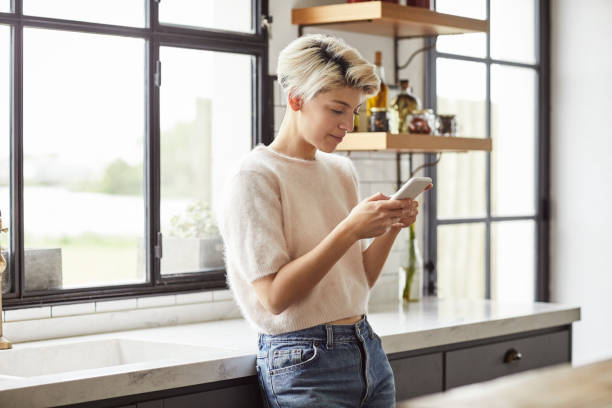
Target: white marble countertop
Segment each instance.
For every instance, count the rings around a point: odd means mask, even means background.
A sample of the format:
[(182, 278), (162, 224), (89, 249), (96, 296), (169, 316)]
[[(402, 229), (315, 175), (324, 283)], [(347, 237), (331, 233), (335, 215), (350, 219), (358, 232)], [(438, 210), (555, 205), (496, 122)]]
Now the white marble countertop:
[[(0, 407), (38, 407), (63, 405), (155, 391), (255, 375), (255, 358), (258, 336), (242, 318), (175, 326), (117, 332), (15, 344), (12, 350), (0, 351)], [(368, 320), (382, 341), (387, 354), (413, 350), (569, 324), (580, 319), (580, 307), (546, 303), (510, 303), (482, 300), (424, 298), (421, 302), (404, 305), (396, 303), (372, 306), (368, 314)], [(68, 372), (64, 362), (43, 361), (70, 347), (72, 355), (96, 349), (93, 356), (74, 363)], [(47, 367), (41, 375), (28, 373), (28, 366)], [(93, 358), (96, 354), (117, 354), (116, 360)], [(156, 342), (165, 344), (151, 344), (153, 352), (146, 355), (149, 344), (136, 342)], [(32, 355), (39, 355), (38, 361), (27, 361)], [(12, 360), (19, 361), (19, 367), (15, 368)], [(18, 378), (3, 377), (5, 373)], [(46, 348), (49, 352), (36, 354)], [(54, 363), (61, 366), (54, 371)]]

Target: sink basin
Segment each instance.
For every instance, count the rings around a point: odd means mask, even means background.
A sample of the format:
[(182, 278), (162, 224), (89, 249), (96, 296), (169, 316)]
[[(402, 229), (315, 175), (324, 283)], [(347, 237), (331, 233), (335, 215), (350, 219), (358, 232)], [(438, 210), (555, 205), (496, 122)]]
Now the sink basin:
[(124, 365), (162, 360), (192, 358), (221, 355), (224, 351), (214, 348), (168, 343), (143, 341), (126, 339), (105, 339), (93, 341), (70, 343), (38, 347), (26, 347), (0, 351), (0, 381), (13, 380), (22, 377), (29, 377), (73, 371)]

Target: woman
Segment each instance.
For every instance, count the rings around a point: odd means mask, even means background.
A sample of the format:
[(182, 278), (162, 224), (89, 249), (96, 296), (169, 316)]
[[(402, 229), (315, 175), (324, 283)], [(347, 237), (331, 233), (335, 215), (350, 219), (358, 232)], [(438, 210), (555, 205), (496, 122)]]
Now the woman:
[[(349, 159), (331, 154), (353, 125), (353, 116), (367, 96), (377, 94), (380, 83), (373, 65), (364, 60), (358, 52), (338, 38), (320, 35), (307, 35), (294, 40), (279, 55), (277, 74), (281, 85), (286, 92), (288, 106), (276, 139), (268, 146), (258, 145), (241, 160), (238, 170), (229, 178), (223, 198), (220, 228), (225, 245), (228, 283), (244, 316), (259, 333), (259, 349), (256, 366), (264, 403), (267, 407), (390, 407), (395, 405), (395, 391), (392, 371), (378, 337), (371, 328), (366, 317), (369, 292), (377, 280), (395, 239), (400, 231), (414, 222), (418, 213), (417, 202), (412, 200), (391, 200), (380, 192), (359, 203), (356, 171)], [(376, 237), (366, 250), (363, 240)]]

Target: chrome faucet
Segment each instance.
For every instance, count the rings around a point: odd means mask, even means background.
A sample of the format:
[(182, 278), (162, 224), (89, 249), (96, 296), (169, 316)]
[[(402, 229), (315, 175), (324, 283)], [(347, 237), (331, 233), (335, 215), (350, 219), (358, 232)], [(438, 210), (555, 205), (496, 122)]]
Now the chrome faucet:
[[(3, 322), (2, 315), (2, 275), (6, 268), (7, 263), (2, 255), (1, 246), (0, 247), (0, 350), (9, 349), (12, 347), (11, 342), (4, 337), (3, 336), (3, 331), (2, 326)], [(2, 217), (0, 211), (0, 233), (9, 231), (8, 228), (3, 228), (2, 223)]]

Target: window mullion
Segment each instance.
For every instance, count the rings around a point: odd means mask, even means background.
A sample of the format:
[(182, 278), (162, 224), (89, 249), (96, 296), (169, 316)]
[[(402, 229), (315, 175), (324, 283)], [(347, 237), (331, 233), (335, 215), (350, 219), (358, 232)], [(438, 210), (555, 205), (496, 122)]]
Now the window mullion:
[[(11, 86), (10, 149), (11, 153), (10, 168), (10, 195), (11, 209), (10, 214), (11, 218), (10, 223), (12, 230), (10, 234), (11, 243), (10, 266), (10, 272), (15, 280), (15, 293), (18, 298), (22, 298), (25, 285), (24, 274), (23, 203), (23, 25), (19, 21), (11, 29)], [(21, 2), (17, 1), (16, 5), (18, 10)]]

